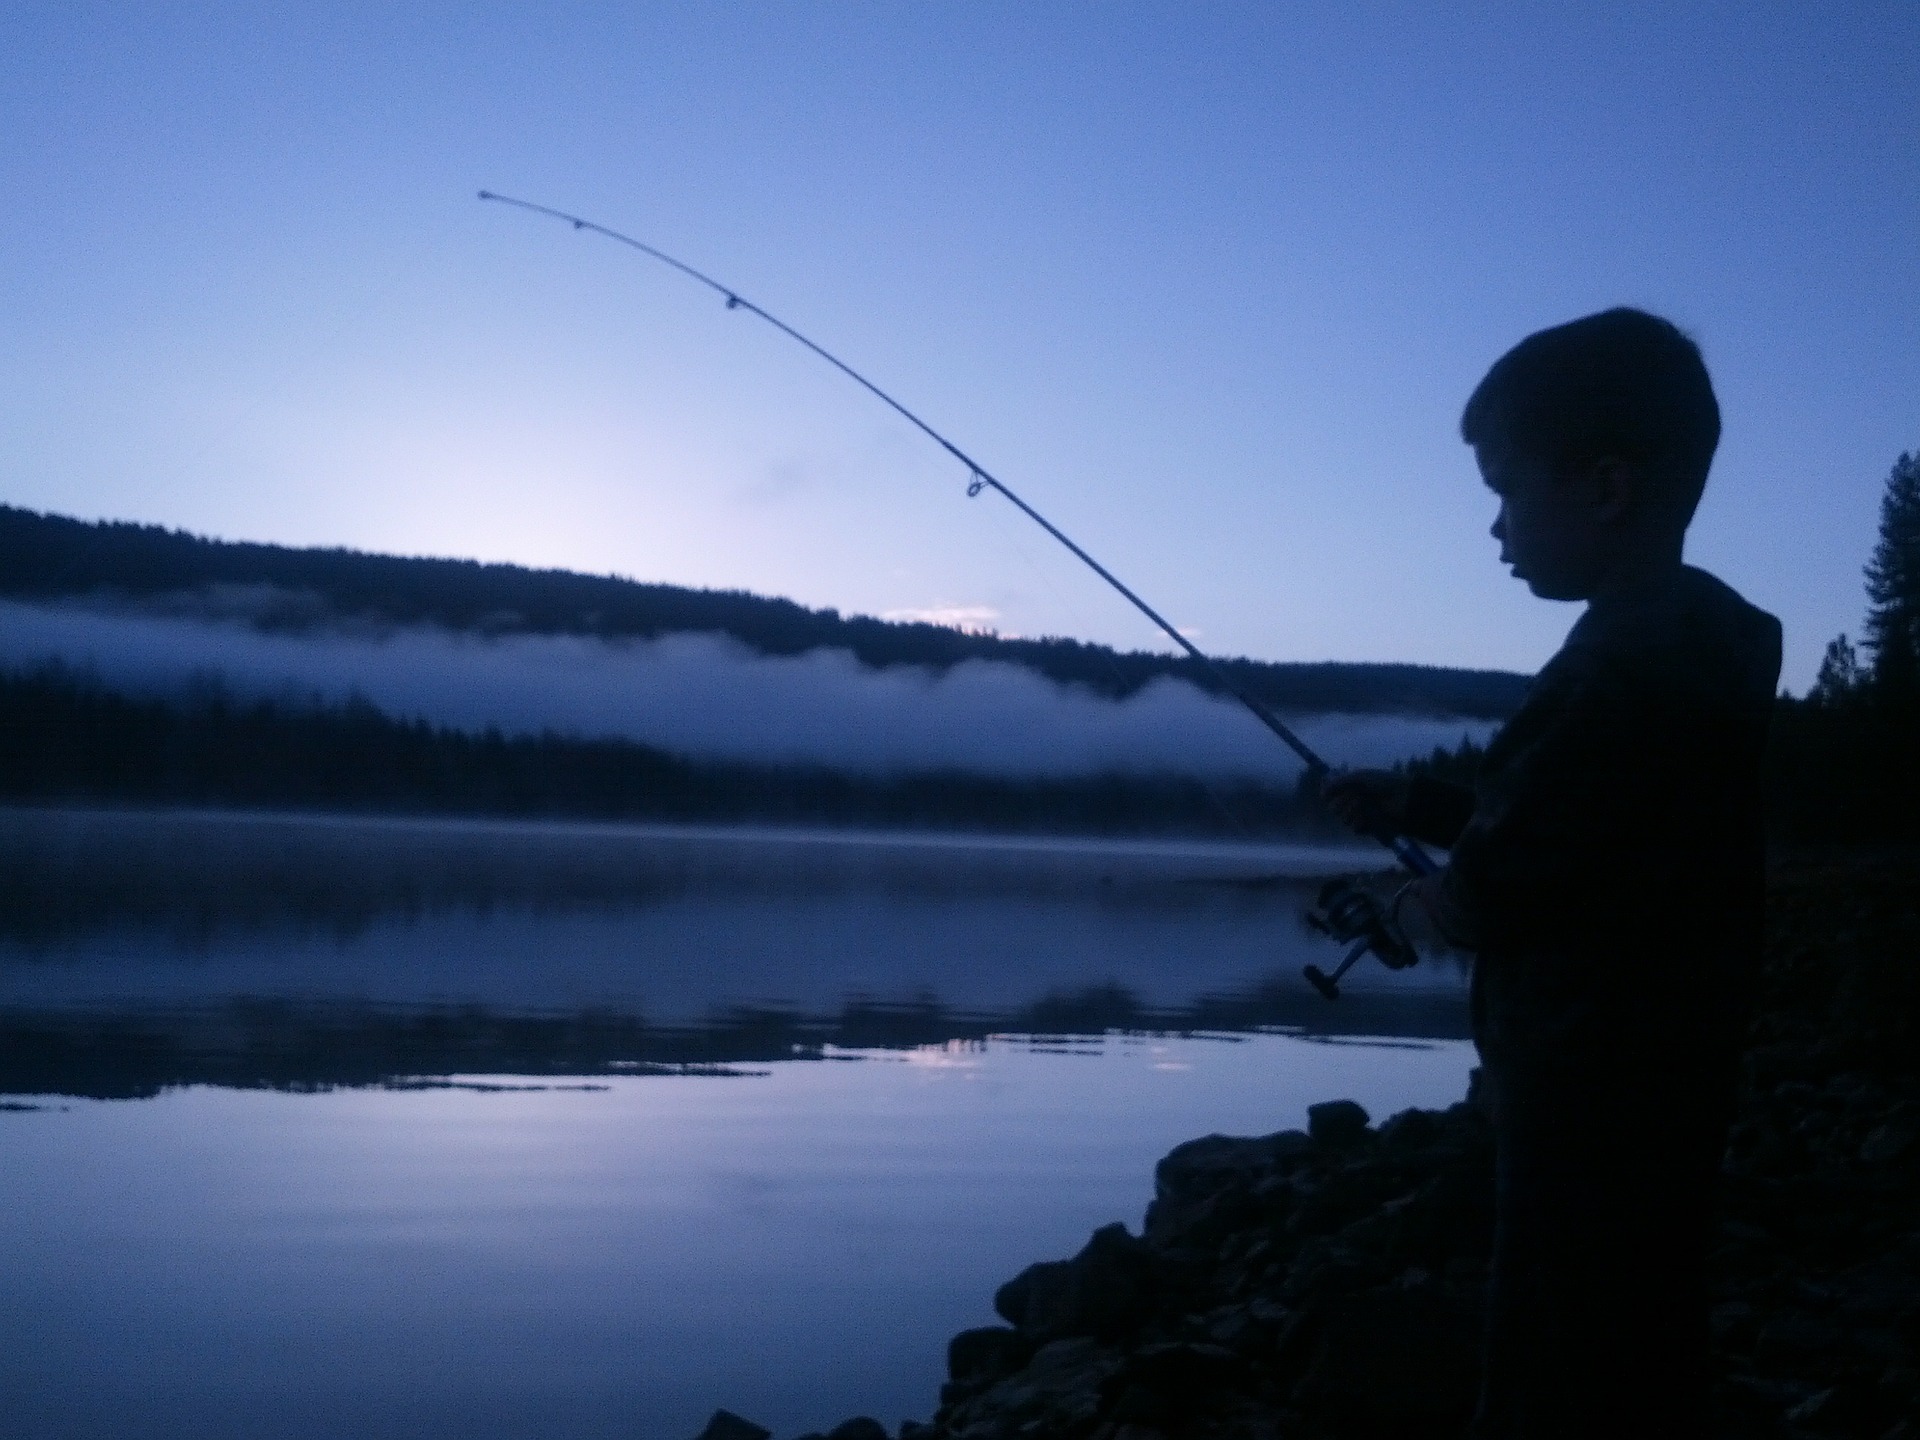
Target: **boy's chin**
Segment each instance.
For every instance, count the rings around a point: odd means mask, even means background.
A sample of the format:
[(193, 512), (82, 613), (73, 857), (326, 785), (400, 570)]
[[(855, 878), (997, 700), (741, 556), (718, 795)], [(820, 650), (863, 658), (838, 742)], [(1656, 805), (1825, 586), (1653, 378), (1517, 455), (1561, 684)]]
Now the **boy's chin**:
[(1573, 602), (1588, 599), (1585, 587), (1564, 580), (1551, 577), (1544, 578), (1522, 572), (1515, 567), (1513, 577), (1524, 582), (1535, 597), (1554, 602)]

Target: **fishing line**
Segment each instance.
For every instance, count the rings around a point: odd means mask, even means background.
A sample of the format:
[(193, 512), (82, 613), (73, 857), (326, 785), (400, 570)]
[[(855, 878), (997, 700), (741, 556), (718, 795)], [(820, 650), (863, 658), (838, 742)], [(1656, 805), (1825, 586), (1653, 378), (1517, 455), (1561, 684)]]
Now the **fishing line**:
[[(967, 469), (969, 498), (991, 488), (1095, 572), (1166, 635), (1199, 666), (1210, 681), (1235, 699), (1299, 757), (1316, 781), (1329, 775), (1332, 768), (1267, 706), (1234, 682), (1212, 659), (1097, 560), (974, 459), (876, 383), (768, 311), (707, 274), (642, 241), (582, 217), (539, 204), (483, 190), (478, 197), (564, 222), (577, 231), (590, 231), (631, 248), (666, 265), (722, 296), (729, 310), (747, 310), (834, 367), (907, 420)], [(1401, 864), (1417, 875), (1431, 874), (1439, 867), (1414, 840), (1403, 836), (1381, 833), (1373, 837), (1392, 851)]]

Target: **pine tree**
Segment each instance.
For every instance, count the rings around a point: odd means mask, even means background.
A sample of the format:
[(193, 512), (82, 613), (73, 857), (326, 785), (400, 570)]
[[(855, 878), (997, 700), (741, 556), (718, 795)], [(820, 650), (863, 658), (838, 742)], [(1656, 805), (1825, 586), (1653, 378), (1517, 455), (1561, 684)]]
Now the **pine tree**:
[(1806, 697), (1815, 704), (1831, 707), (1848, 703), (1861, 693), (1867, 680), (1853, 647), (1844, 632), (1829, 643), (1815, 681)]
[(1879, 538), (1864, 575), (1870, 604), (1865, 623), (1864, 645), (1873, 655), (1872, 674), (1876, 689), (1884, 699), (1903, 703), (1920, 697), (1920, 454), (1903, 453), (1893, 466), (1880, 507)]

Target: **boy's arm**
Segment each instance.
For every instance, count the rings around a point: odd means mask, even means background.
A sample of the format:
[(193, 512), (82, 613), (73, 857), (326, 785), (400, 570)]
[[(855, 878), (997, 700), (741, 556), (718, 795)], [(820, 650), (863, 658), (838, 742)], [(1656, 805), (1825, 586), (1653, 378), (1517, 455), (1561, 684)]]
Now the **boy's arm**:
[(1446, 869), (1417, 892), (1444, 934), (1471, 949), (1533, 943), (1587, 930), (1604, 917), (1588, 913), (1606, 875), (1618, 880), (1624, 859), (1639, 849), (1635, 832), (1646, 820), (1640, 802), (1651, 779), (1645, 772), (1649, 715), (1636, 715), (1625, 684), (1589, 653), (1565, 652), (1540, 676), (1522, 709), (1509, 724), (1482, 774), (1475, 807), (1455, 842)]
[(1475, 807), (1475, 794), (1473, 788), (1425, 776), (1414, 776), (1409, 785), (1404, 807), (1405, 833), (1424, 843), (1450, 849), (1457, 843), (1471, 818)]
[(1474, 809), (1474, 793), (1469, 788), (1394, 771), (1362, 770), (1337, 773), (1322, 784), (1321, 797), (1339, 818), (1359, 833), (1370, 835), (1403, 835), (1423, 843), (1448, 849), (1456, 842)]

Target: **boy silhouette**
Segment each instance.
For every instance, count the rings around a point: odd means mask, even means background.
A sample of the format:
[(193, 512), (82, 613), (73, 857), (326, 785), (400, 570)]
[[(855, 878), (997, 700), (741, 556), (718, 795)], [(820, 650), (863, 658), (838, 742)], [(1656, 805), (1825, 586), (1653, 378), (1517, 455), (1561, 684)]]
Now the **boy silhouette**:
[(1492, 532), (1515, 576), (1545, 600), (1586, 602), (1587, 609), (1488, 750), (1473, 790), (1364, 770), (1336, 777), (1325, 789), (1332, 808), (1356, 828), (1409, 834), (1452, 851), (1442, 871), (1411, 886), (1395, 908), (1412, 930), (1429, 929), (1473, 952), (1472, 1013), (1496, 1140), (1496, 1226), (1477, 1440), (1704, 1437), (1712, 1433), (1706, 1276), (1713, 1198), (1759, 952), (1764, 898), (1761, 762), (1780, 663), (1780, 625), (1712, 576), (1683, 564), (1683, 541), (1720, 436), (1719, 409), (1698, 347), (1667, 320), (1623, 307), (1533, 334), (1497, 361), (1467, 402), (1460, 429), (1500, 507)]

